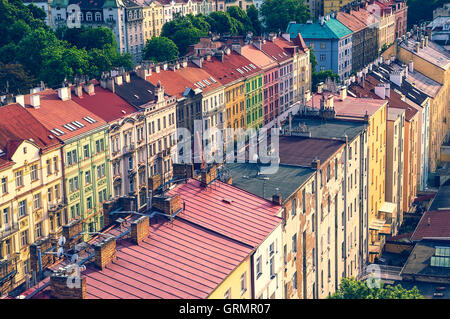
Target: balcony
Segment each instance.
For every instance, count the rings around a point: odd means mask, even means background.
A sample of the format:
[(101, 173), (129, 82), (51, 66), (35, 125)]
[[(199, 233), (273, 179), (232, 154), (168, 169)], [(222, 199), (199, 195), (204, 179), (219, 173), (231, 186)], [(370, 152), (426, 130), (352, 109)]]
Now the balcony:
[(0, 231), (0, 239), (2, 239), (15, 233), (19, 230), (19, 223), (16, 222), (11, 225), (8, 225), (4, 226), (4, 230)]
[(11, 256), (10, 257), (9, 255), (7, 259), (0, 260), (0, 288), (2, 284), (12, 277), (17, 273), (17, 262), (18, 256), (19, 255), (15, 254)]
[(48, 206), (48, 211), (49, 213), (53, 213), (58, 211), (64, 208), (66, 205), (64, 201), (65, 200), (60, 200), (59, 202), (55, 203), (49, 203)]

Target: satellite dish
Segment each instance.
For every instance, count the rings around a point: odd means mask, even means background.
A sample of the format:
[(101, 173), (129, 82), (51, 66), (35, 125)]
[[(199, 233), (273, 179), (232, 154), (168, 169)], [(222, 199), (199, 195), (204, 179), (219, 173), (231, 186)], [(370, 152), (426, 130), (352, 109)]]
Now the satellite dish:
[(61, 236), (58, 241), (58, 244), (59, 246), (63, 246), (66, 242), (66, 238), (63, 236)]
[(71, 262), (74, 263), (76, 263), (77, 262), (79, 258), (78, 254), (73, 254), (71, 258)]
[(64, 250), (61, 246), (57, 251), (57, 257), (59, 258), (64, 254)]

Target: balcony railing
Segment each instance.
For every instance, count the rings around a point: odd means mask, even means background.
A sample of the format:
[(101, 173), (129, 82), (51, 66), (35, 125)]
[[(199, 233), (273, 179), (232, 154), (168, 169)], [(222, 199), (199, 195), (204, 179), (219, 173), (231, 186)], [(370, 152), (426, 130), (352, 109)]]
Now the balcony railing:
[(130, 143), (130, 144), (124, 146), (122, 150), (123, 154), (125, 154), (131, 152), (135, 150), (135, 146), (134, 143)]
[(14, 224), (4, 226), (5, 229), (1, 231), (0, 232), (0, 239), (2, 239), (18, 231), (19, 229), (19, 223), (15, 222), (17, 223), (12, 223)]

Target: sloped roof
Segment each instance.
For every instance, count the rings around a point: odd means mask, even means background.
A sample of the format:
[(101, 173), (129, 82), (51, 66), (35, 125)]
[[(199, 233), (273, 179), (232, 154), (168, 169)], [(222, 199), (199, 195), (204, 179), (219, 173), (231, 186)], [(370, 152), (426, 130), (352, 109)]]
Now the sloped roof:
[(351, 30), (343, 24), (337, 20), (333, 18), (329, 18), (328, 20), (324, 20), (323, 26), (318, 22), (313, 23), (309, 24), (289, 24), (287, 30), (291, 37), (295, 38), (299, 32), (304, 39), (339, 39), (352, 34)]
[(419, 241), (425, 238), (450, 238), (450, 210), (440, 210), (436, 211), (429, 211), (424, 213), (421, 218), (412, 236), (411, 235), (411, 240), (415, 241)]
[[(263, 241), (281, 222), (281, 217), (276, 217), (282, 208), (272, 202), (242, 190), (234, 186), (216, 180), (207, 188), (202, 187), (200, 181), (190, 179), (185, 183), (179, 185), (169, 192), (169, 195), (179, 194), (182, 200), (185, 204), (185, 210), (177, 215), (183, 219), (216, 232), (222, 235), (250, 246), (254, 248), (260, 245)], [(224, 199), (231, 199), (231, 203), (224, 202)]]
[(355, 17), (348, 13), (344, 12), (338, 12), (335, 18), (347, 27), (354, 32), (358, 32), (362, 30), (368, 26)]
[(242, 47), (241, 52), (241, 54), (253, 63), (260, 68), (264, 70), (268, 70), (272, 68), (277, 66), (277, 64), (275, 60), (256, 48), (254, 45), (250, 44)]

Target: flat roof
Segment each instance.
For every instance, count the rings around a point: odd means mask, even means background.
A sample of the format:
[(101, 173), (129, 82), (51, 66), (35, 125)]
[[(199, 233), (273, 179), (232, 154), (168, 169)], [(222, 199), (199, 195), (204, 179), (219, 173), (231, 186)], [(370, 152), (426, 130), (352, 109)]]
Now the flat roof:
[(429, 210), (450, 209), (450, 180), (447, 182), (439, 188), (438, 192), (434, 198), (430, 207)]
[(231, 173), (232, 179), (232, 185), (264, 198), (271, 200), (273, 195), (277, 193), (281, 194), (282, 201), (284, 202), (302, 186), (314, 174), (315, 170), (308, 168), (282, 164), (279, 165), (275, 174), (260, 174), (261, 169), (261, 165), (256, 163), (233, 163), (229, 164), (226, 164), (226, 168)]
[(431, 258), (435, 253), (437, 246), (446, 247), (450, 247), (450, 240), (423, 240), (418, 243), (415, 246), (401, 271), (400, 275), (418, 275), (427, 276), (446, 277), (450, 277), (450, 268), (446, 267), (441, 267), (431, 266)]
[(425, 60), (443, 69), (447, 69), (450, 65), (450, 53), (447, 52), (440, 46), (431, 41), (428, 41), (428, 45), (423, 48), (419, 48), (419, 52), (415, 52), (415, 44), (418, 38), (414, 37), (410, 37), (412, 38), (407, 39), (401, 43), (401, 47), (416, 55)]
[[(292, 116), (292, 128), (299, 127), (306, 128), (307, 132), (311, 132), (311, 137), (316, 138), (327, 138), (331, 139), (335, 138), (339, 139), (343, 139), (344, 135), (348, 135), (349, 142), (359, 135), (365, 130), (368, 124), (360, 121), (353, 121), (341, 119), (322, 119), (309, 117), (297, 116)], [(289, 122), (287, 121), (283, 124), (283, 128), (289, 127)]]
[(313, 160), (318, 159), (320, 160), (321, 166), (326, 162), (339, 150), (344, 147), (345, 143), (344, 141), (316, 138), (308, 138), (293, 136), (280, 136), (279, 141), (279, 151), (280, 163), (284, 164), (311, 167)]

